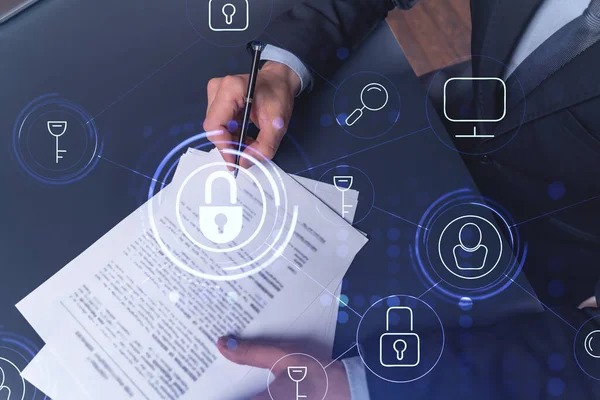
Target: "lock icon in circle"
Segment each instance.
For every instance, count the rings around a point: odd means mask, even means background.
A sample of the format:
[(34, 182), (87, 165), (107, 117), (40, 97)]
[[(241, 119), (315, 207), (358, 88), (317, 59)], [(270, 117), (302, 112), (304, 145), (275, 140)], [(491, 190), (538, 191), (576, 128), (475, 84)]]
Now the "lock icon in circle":
[[(205, 184), (205, 205), (199, 207), (199, 224), (202, 234), (209, 240), (215, 243), (220, 244), (226, 243), (235, 239), (241, 231), (243, 222), (243, 207), (237, 204), (237, 188), (235, 179), (228, 171), (218, 171), (209, 175)], [(212, 197), (213, 185), (216, 179), (225, 179), (229, 184), (229, 199), (230, 205), (222, 206), (218, 206), (212, 205)]]
[[(410, 307), (404, 306), (389, 307), (386, 313), (386, 332), (380, 336), (380, 362), (383, 367), (416, 367), (420, 362), (420, 338), (418, 334), (414, 333), (414, 322), (413, 311)], [(407, 312), (409, 316), (410, 328), (410, 332), (390, 332), (390, 311), (403, 311)]]
[(248, 0), (209, 0), (209, 9), (208, 16), (209, 28), (213, 31), (229, 31), (227, 32), (245, 31), (249, 26), (249, 5)]

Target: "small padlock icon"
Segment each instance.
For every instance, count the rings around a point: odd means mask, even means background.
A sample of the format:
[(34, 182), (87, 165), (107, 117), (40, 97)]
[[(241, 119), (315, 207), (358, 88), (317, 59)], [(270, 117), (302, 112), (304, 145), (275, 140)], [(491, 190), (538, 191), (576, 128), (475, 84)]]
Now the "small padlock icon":
[[(235, 179), (228, 171), (218, 171), (211, 174), (207, 179), (205, 185), (205, 205), (199, 207), (199, 224), (202, 234), (209, 240), (215, 243), (220, 244), (226, 243), (235, 239), (241, 231), (243, 220), (243, 207), (237, 204), (237, 188)], [(218, 206), (212, 205), (213, 197), (213, 185), (215, 181), (220, 178), (225, 179), (229, 184), (229, 197), (230, 205), (222, 206)]]
[(209, 0), (209, 9), (208, 16), (209, 28), (213, 31), (227, 31), (231, 32), (240, 31), (245, 31), (249, 26), (249, 7), (248, 0)]
[[(389, 307), (386, 313), (386, 332), (380, 336), (380, 362), (383, 367), (416, 367), (420, 362), (420, 338), (418, 334), (414, 333), (414, 322), (413, 311), (410, 307), (404, 306)], [(410, 317), (410, 332), (398, 333), (394, 333), (390, 332), (390, 312), (395, 310), (407, 311)]]

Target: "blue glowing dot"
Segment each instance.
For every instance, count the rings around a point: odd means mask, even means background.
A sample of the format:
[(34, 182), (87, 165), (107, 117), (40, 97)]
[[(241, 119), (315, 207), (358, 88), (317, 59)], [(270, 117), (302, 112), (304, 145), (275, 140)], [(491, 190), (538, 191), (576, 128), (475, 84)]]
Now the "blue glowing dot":
[(566, 387), (565, 383), (562, 379), (558, 378), (552, 378), (548, 380), (547, 388), (548, 394), (552, 396), (560, 396), (563, 394)]
[(399, 240), (400, 236), (400, 231), (396, 228), (390, 228), (387, 233), (388, 239), (391, 241), (395, 241)]
[(326, 127), (327, 127), (331, 126), (333, 122), (333, 118), (331, 114), (322, 114), (320, 118), (320, 122), (321, 126)]
[(238, 344), (237, 340), (233, 338), (229, 338), (226, 343), (226, 345), (229, 350), (233, 350), (237, 349), (238, 345)]
[(232, 120), (228, 122), (227, 126), (227, 130), (230, 132), (234, 132), (238, 129), (239, 125), (237, 121), (233, 120)]
[(347, 307), (345, 306), (349, 303), (349, 299), (347, 295), (343, 294), (341, 294), (339, 300), (339, 306), (342, 307)]
[(471, 316), (467, 315), (461, 315), (459, 318), (459, 325), (464, 328), (469, 328), (472, 326), (473, 322), (473, 320)]
[[(380, 296), (374, 295), (370, 297), (370, 303), (371, 305), (375, 305), (374, 308), (378, 308), (382, 307), (383, 303), (383, 302), (376, 303), (383, 298)], [(377, 303), (376, 305), (374, 304)]]
[(564, 283), (560, 280), (552, 280), (548, 285), (548, 294), (554, 298), (558, 298), (563, 296), (565, 292), (565, 288)]
[(467, 311), (471, 310), (473, 306), (473, 302), (471, 298), (467, 297), (462, 297), (459, 301), (458, 305), (463, 311)]
[(338, 313), (338, 315), (337, 319), (338, 323), (344, 324), (348, 322), (349, 320), (349, 316), (347, 312), (345, 311), (340, 310)]
[(194, 124), (192, 123), (185, 123), (183, 127), (184, 132), (189, 133), (195, 132), (194, 131)]
[(349, 57), (349, 53), (350, 54), (348, 49), (344, 47), (340, 47), (337, 51), (337, 55), (338, 59), (343, 60), (347, 59)]
[(388, 307), (392, 307), (399, 306), (401, 303), (399, 298), (397, 297), (391, 297), (386, 300)]
[(565, 366), (565, 361), (564, 356), (558, 353), (556, 353), (551, 355), (548, 358), (548, 365), (550, 369), (557, 372), (562, 370)]
[(396, 258), (400, 255), (401, 251), (401, 249), (396, 245), (390, 245), (387, 250), (387, 252), (388, 256), (392, 258)]
[(143, 131), (143, 135), (144, 137), (148, 137), (152, 135), (153, 129), (151, 126), (146, 126), (148, 127), (144, 127)]
[(392, 110), (388, 112), (387, 117), (388, 115), (388, 120), (390, 123), (394, 123), (398, 120), (399, 116), (399, 114), (398, 110)]
[(548, 194), (550, 198), (554, 200), (558, 200), (562, 198), (565, 194), (566, 193), (566, 189), (563, 183), (561, 182), (556, 181), (548, 185)]
[(346, 122), (345, 122), (348, 116), (348, 114), (344, 113), (339, 113), (336, 118), (339, 125), (343, 127), (346, 126)]
[(388, 270), (390, 274), (397, 274), (400, 272), (401, 268), (400, 264), (399, 264), (395, 262), (390, 262), (388, 265)]
[(176, 126), (172, 126), (169, 131), (169, 135), (173, 136), (177, 135), (182, 132), (181, 126), (175, 125)]
[(365, 305), (366, 301), (365, 297), (361, 295), (355, 295), (353, 299), (353, 303), (358, 307), (362, 307)]

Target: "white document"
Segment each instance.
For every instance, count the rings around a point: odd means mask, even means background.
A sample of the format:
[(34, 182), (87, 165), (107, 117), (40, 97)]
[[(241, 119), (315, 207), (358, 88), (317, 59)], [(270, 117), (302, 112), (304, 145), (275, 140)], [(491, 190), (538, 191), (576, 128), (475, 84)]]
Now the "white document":
[[(347, 224), (348, 236), (336, 234), (340, 228), (328, 226), (314, 213), (304, 216), (300, 214), (294, 236), (279, 258), (267, 269), (252, 277), (232, 282), (213, 282), (192, 278), (163, 256), (149, 234), (147, 204), (123, 221), (108, 234), (20, 303), (18, 307), (42, 337), (81, 382), (93, 398), (209, 398), (231, 399), (245, 397), (251, 389), (230, 383), (249, 374), (249, 368), (232, 365), (221, 357), (213, 346), (217, 336), (232, 332), (245, 336), (272, 336), (283, 339), (282, 334), (323, 291), (322, 286), (339, 282), (339, 278), (366, 240)], [(173, 209), (164, 205), (175, 202), (174, 187), (182, 182), (175, 181), (160, 194), (162, 202), (155, 210), (167, 224), (175, 219)], [(313, 197), (295, 187), (292, 192), (299, 205), (308, 209)], [(285, 287), (303, 287), (303, 299), (296, 299), (296, 292), (285, 291)], [(70, 293), (58, 303), (49, 301), (57, 293)], [(327, 218), (339, 224), (341, 219), (328, 209)], [(251, 206), (252, 196), (247, 200), (242, 192), (239, 200), (246, 206)], [(61, 321), (60, 330), (54, 331), (52, 321)], [(256, 390), (264, 390), (266, 380), (261, 384), (255, 381)], [(316, 253), (307, 260), (305, 247)], [(192, 192), (190, 202), (203, 191)], [(173, 244), (183, 239), (172, 234)], [(298, 338), (299, 331), (295, 329), (291, 336)], [(194, 168), (198, 163), (190, 163), (188, 168)], [(190, 222), (195, 217), (190, 210)], [(315, 334), (307, 327), (308, 335)], [(186, 157), (179, 168), (184, 168)], [(319, 238), (313, 244), (311, 237)]]

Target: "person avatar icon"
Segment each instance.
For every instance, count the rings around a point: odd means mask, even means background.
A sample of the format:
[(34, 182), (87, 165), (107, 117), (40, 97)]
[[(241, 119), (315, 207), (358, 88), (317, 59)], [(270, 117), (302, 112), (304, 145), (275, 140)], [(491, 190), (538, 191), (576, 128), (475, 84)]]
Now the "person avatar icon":
[[(482, 244), (482, 232), (478, 225), (472, 222), (470, 222), (463, 225), (460, 229), (458, 235), (459, 244), (453, 247), (453, 253), (454, 259), (457, 269), (464, 271), (477, 271), (482, 270), (485, 266), (488, 255), (488, 248)], [(468, 245), (476, 242), (475, 246)]]
[[(0, 399), (3, 400), (10, 400), (11, 394), (11, 389), (7, 386), (4, 385), (5, 381), (5, 374), (4, 370), (0, 367)], [(6, 398), (2, 397), (4, 396), (4, 392), (6, 392)]]

